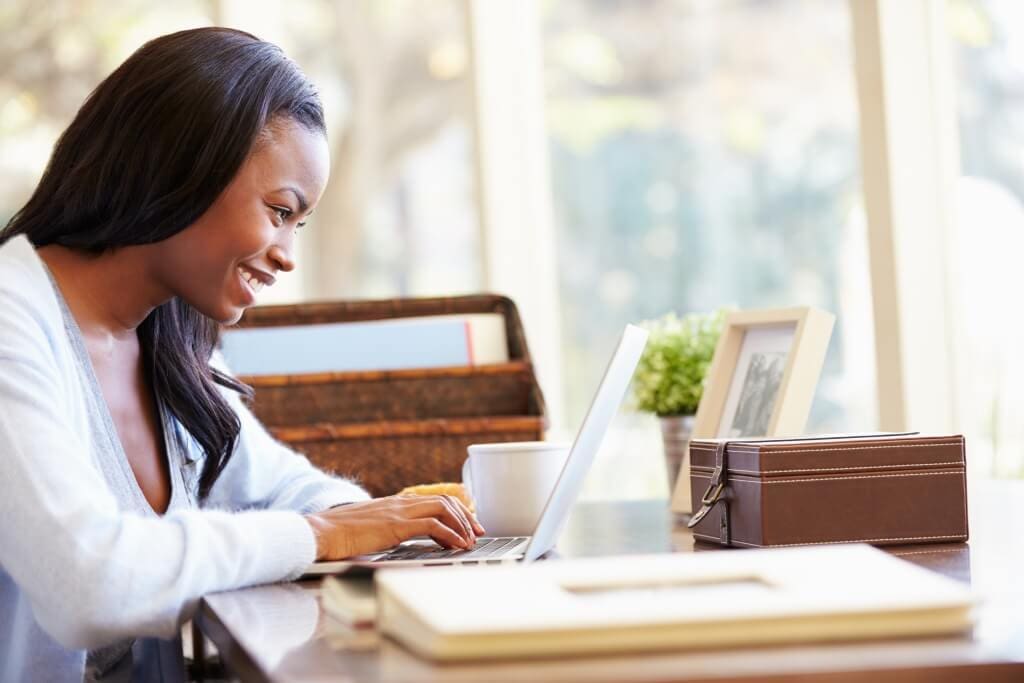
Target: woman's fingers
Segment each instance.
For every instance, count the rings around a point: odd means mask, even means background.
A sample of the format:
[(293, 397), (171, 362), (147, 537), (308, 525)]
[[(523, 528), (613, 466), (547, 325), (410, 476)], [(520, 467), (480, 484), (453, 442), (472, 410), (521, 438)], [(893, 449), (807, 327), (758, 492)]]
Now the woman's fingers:
[(468, 522), (461, 517), (454, 506), (444, 496), (428, 496), (422, 497), (417, 516), (423, 516), (428, 515), (441, 521), (460, 535), (463, 547), (471, 547), (475, 542), (475, 537)]
[(464, 531), (465, 536), (471, 545), (475, 544), (476, 540), (476, 535), (472, 525), (469, 519), (468, 511), (464, 509), (457, 499), (452, 496), (444, 495), (442, 498), (445, 504), (458, 520)]
[(438, 514), (439, 507), (423, 505), (429, 501), (441, 501), (447, 510), (440, 510), (440, 514), (445, 515), (446, 519), (456, 519), (467, 541), (471, 544), (475, 542), (476, 536), (484, 535), (486, 532), (473, 513), (464, 505), (460, 499), (454, 496), (445, 495), (443, 496), (400, 496), (406, 503), (413, 505), (415, 510), (414, 514), (420, 515), (425, 514)]
[(485, 531), (478, 521), (475, 516), (457, 496), (448, 495), (444, 496), (464, 521), (473, 534), (476, 536), (484, 535)]
[(423, 535), (429, 536), (440, 545), (448, 549), (455, 548), (465, 548), (466, 544), (462, 537), (448, 526), (432, 516), (410, 520), (409, 528), (412, 532), (409, 537)]
[(316, 536), (318, 559), (335, 559), (379, 550), (396, 544), (415, 536), (426, 535), (445, 548), (471, 548), (475, 543), (477, 534), (484, 531), (477, 520), (457, 498), (445, 496), (395, 496), (338, 507), (307, 516)]
[(457, 505), (464, 511), (473, 527), (475, 533), (479, 536), (485, 535), (486, 531), (480, 523), (473, 512), (469, 510), (461, 500), (458, 497), (454, 498)]

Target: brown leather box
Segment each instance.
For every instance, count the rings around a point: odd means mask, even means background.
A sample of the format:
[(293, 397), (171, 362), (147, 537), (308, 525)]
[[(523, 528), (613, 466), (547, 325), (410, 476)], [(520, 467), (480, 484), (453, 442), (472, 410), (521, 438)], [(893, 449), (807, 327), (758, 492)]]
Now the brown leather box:
[(760, 547), (831, 543), (864, 542), (876, 545), (962, 542), (968, 539), (964, 438), (960, 436), (922, 436), (916, 433), (802, 438), (787, 440), (695, 440), (690, 443), (691, 490), (697, 510), (689, 522), (697, 539), (731, 546)]

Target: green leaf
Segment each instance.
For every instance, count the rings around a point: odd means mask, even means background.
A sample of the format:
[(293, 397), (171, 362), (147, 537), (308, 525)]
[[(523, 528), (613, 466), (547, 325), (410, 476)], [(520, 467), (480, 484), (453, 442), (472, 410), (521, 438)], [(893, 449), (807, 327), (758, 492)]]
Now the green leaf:
[(671, 312), (655, 320), (640, 323), (651, 334), (633, 379), (633, 398), (638, 409), (661, 416), (695, 414), (702, 395), (705, 376), (711, 362), (721, 331), (725, 313), (724, 309), (713, 313), (701, 314), (689, 314), (682, 318)]

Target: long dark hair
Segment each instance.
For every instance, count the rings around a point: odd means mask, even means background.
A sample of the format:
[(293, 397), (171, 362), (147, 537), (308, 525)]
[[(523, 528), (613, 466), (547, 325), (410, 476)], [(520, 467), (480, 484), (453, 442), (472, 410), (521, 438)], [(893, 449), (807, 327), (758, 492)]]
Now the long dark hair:
[[(233, 178), (269, 122), (283, 116), (316, 131), (325, 132), (323, 110), (315, 89), (295, 64), (274, 45), (237, 30), (214, 27), (176, 32), (145, 43), (93, 91), (57, 142), (44, 174), (26, 205), (14, 215), (0, 235), (0, 243), (22, 233), (37, 247), (54, 244), (96, 253), (113, 248), (159, 242), (190, 226), (208, 209)], [(177, 297), (157, 307), (137, 329), (144, 365), (156, 396), (201, 446), (205, 456), (199, 483), (199, 498), (205, 499), (234, 451), (241, 423), (216, 385), (251, 396), (250, 388), (208, 365), (219, 334), (219, 325)]]

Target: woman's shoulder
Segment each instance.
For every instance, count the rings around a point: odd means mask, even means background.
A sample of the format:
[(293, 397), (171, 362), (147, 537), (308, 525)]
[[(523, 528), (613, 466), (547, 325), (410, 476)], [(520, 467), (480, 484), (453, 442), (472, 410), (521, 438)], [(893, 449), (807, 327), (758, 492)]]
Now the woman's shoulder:
[(0, 243), (0, 268), (13, 274), (18, 274), (28, 278), (41, 275), (45, 276), (45, 271), (42, 270), (42, 263), (33, 245), (25, 235), (13, 235)]
[(43, 262), (32, 243), (23, 235), (18, 235), (8, 239), (0, 244), (0, 292), (6, 296), (19, 295), (23, 298), (45, 300), (54, 298), (52, 287)]
[(31, 243), (23, 236), (15, 236), (0, 245), (0, 346), (8, 348), (28, 343), (38, 344), (43, 336), (51, 341), (62, 332), (62, 324), (59, 306), (43, 264)]

